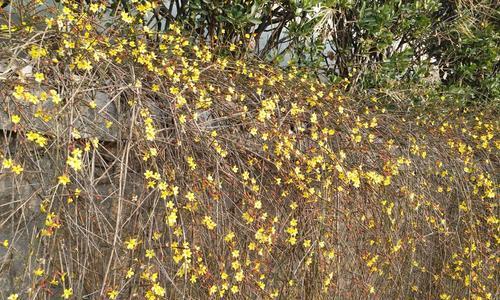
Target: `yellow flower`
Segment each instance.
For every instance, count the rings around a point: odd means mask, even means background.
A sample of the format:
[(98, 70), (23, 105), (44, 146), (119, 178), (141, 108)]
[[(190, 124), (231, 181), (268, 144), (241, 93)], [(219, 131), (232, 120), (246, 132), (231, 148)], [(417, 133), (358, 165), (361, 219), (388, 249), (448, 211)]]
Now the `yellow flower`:
[(14, 163), (12, 159), (4, 159), (2, 163), (2, 167), (8, 169), (9, 169), (13, 166), (13, 162)]
[(161, 287), (158, 283), (155, 283), (151, 289), (155, 295), (162, 297), (165, 295), (165, 289)]
[(193, 192), (189, 192), (186, 194), (186, 198), (190, 201), (192, 202), (195, 201), (195, 196)]
[(12, 166), (12, 170), (15, 174), (19, 175), (24, 170), (22, 166), (18, 164), (19, 165), (16, 165)]
[(96, 13), (99, 9), (99, 4), (95, 3), (92, 3), (90, 6), (90, 11), (94, 13)]
[(74, 60), (75, 63), (77, 68), (81, 70), (91, 70), (93, 67), (91, 61), (83, 57), (81, 56), (83, 55), (78, 55)]
[(179, 116), (179, 120), (180, 124), (185, 124), (186, 122), (186, 115), (182, 114)]
[(16, 293), (17, 294), (12, 294), (6, 299), (9, 300), (17, 300), (19, 299), (19, 295)]
[(69, 177), (66, 175), (64, 174), (58, 177), (58, 183), (64, 186), (66, 186), (70, 181)]
[(150, 249), (149, 249), (147, 250), (146, 251), (146, 252), (145, 256), (150, 259), (154, 257), (155, 255), (155, 254), (154, 250)]
[(122, 12), (121, 15), (122, 20), (127, 23), (130, 24), (133, 22), (133, 17), (131, 16), (126, 12)]
[(209, 295), (212, 295), (216, 293), (217, 291), (217, 287), (216, 285), (212, 285), (210, 289), (209, 290)]
[(29, 141), (32, 141), (36, 143), (41, 147), (44, 147), (47, 143), (47, 138), (40, 134), (32, 131), (29, 131), (26, 136)]
[(156, 241), (157, 241), (161, 238), (162, 234), (161, 232), (157, 231), (153, 233), (153, 240)]
[(224, 237), (224, 241), (229, 242), (230, 242), (234, 239), (235, 235), (235, 233), (231, 231), (232, 232), (230, 232)]
[(35, 81), (41, 83), (45, 78), (43, 73), (40, 73), (38, 72), (34, 74)]
[(451, 296), (445, 293), (441, 294), (440, 295), (440, 299), (443, 300), (447, 300), (451, 299)]
[(135, 272), (131, 269), (133, 268), (129, 268), (125, 277), (127, 278), (125, 279), (130, 279), (133, 275), (134, 277)]
[(259, 200), (254, 203), (254, 208), (259, 209), (263, 208), (262, 207), (262, 202)]
[(265, 289), (265, 283), (261, 281), (258, 282), (259, 287), (263, 290)]
[(125, 242), (126, 246), (126, 248), (130, 250), (134, 250), (137, 246), (139, 242), (138, 239), (132, 238), (129, 239), (129, 240)]
[(112, 291), (109, 291), (107, 295), (108, 295), (109, 299), (116, 299), (119, 293), (117, 292), (119, 291), (114, 290), (110, 290)]
[(176, 224), (177, 220), (177, 214), (176, 216), (177, 209), (174, 209), (167, 217), (167, 223), (169, 227), (173, 227)]
[(231, 287), (231, 291), (234, 295), (235, 294), (239, 292), (239, 290), (238, 286), (234, 285)]
[(214, 222), (213, 221), (211, 217), (209, 216), (205, 216), (202, 221), (202, 222), (209, 230), (213, 230), (216, 226), (217, 224)]
[(34, 59), (37, 59), (43, 57), (47, 55), (47, 50), (43, 48), (38, 46), (39, 45), (33, 45), (30, 50), (29, 52), (30, 56)]
[(81, 137), (81, 135), (78, 130), (79, 129), (73, 128), (71, 134), (74, 139), (80, 139)]
[(55, 90), (50, 90), (49, 92), (52, 97), (52, 102), (57, 105), (58, 104), (61, 102), (61, 98)]
[(69, 299), (73, 294), (73, 289), (71, 288), (67, 289), (64, 289), (64, 291), (62, 295), (63, 298), (65, 299)]
[(80, 149), (76, 148), (71, 152), (71, 156), (69, 156), (67, 160), (67, 164), (76, 171), (77, 171), (81, 170), (82, 166), (82, 159), (81, 161), (82, 152)]
[(9, 246), (9, 241), (6, 239), (5, 239), (2, 244), (5, 248), (8, 248)]
[(11, 118), (12, 123), (17, 124), (20, 122), (21, 118), (19, 115), (12, 115)]
[(240, 282), (244, 279), (244, 275), (243, 270), (241, 270), (237, 272), (235, 276), (235, 280), (238, 282)]
[(188, 164), (191, 170), (192, 170), (196, 169), (197, 165), (193, 157), (190, 156), (186, 158)]
[(34, 271), (34, 275), (39, 277), (43, 275), (44, 274), (44, 270), (40, 268), (38, 268)]

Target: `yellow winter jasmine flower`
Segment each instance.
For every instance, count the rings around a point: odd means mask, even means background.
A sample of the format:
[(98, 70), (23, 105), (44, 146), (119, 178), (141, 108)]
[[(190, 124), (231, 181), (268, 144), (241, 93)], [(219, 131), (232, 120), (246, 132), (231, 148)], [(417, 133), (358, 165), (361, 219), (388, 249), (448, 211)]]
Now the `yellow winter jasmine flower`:
[(125, 22), (129, 24), (131, 24), (133, 21), (133, 17), (131, 16), (126, 12), (122, 12), (121, 15), (121, 19)]
[(235, 294), (239, 292), (239, 290), (238, 286), (234, 285), (231, 287), (231, 291), (234, 295)]
[(155, 283), (151, 289), (155, 295), (162, 297), (165, 295), (165, 289), (161, 287), (158, 283)]
[(237, 272), (235, 276), (235, 280), (238, 282), (241, 282), (244, 278), (245, 277), (243, 271), (244, 270), (241, 270)]
[(14, 88), (14, 92), (13, 90), (12, 95), (18, 100), (23, 98), (24, 92), (24, 87), (20, 85), (16, 85)]
[(261, 281), (258, 281), (259, 288), (260, 287), (263, 291), (265, 288), (265, 283)]
[(45, 78), (43, 73), (40, 73), (38, 72), (34, 74), (35, 81), (39, 83), (41, 83)]
[(119, 294), (118, 291), (114, 290), (112, 290), (107, 293), (107, 294), (110, 300), (111, 298), (112, 300), (117, 298), (118, 294)]
[(263, 208), (262, 207), (262, 203), (259, 199), (259, 201), (256, 201), (254, 204), (254, 208), (259, 209)]
[(83, 57), (81, 56), (83, 55), (78, 55), (74, 60), (74, 62), (79, 70), (91, 70), (93, 67), (91, 61)]
[(186, 158), (186, 160), (191, 170), (192, 170), (196, 169), (197, 165), (193, 157), (190, 156)]
[(19, 115), (12, 115), (11, 118), (12, 123), (17, 124), (20, 122), (21, 118)]
[(173, 227), (176, 223), (177, 221), (177, 217), (176, 212), (177, 214), (177, 209), (174, 209), (167, 217), (167, 223), (169, 227)]
[(65, 299), (69, 299), (73, 294), (73, 289), (71, 288), (67, 289), (64, 289), (64, 291), (62, 295), (63, 298)]
[(43, 275), (44, 274), (44, 270), (40, 268), (38, 268), (34, 271), (34, 275), (39, 277)]
[(133, 275), (134, 276), (135, 273), (132, 269), (131, 267), (127, 272), (126, 276), (125, 277), (126, 279), (130, 279)]
[(190, 201), (193, 202), (195, 200), (195, 196), (193, 192), (189, 192), (186, 194), (186, 198)]
[(99, 146), (99, 140), (98, 138), (94, 138), (92, 139), (91, 140), (92, 146), (97, 149)]
[(8, 300), (18, 300), (19, 298), (19, 296), (16, 292), (15, 294), (11, 294), (7, 299)]
[(374, 294), (375, 292), (375, 288), (374, 287), (370, 285), (370, 289), (369, 292), (370, 294)]
[(228, 243), (232, 241), (234, 239), (235, 235), (235, 233), (231, 231), (232, 232), (230, 232), (224, 237), (224, 241), (228, 242)]
[(191, 274), (190, 282), (192, 283), (196, 283), (198, 278), (194, 273), (192, 276)]
[(18, 164), (19, 165), (16, 165), (12, 166), (12, 171), (17, 175), (21, 174), (23, 171), (24, 170), (22, 166)]
[(32, 141), (36, 143), (41, 147), (44, 147), (47, 143), (47, 138), (40, 134), (32, 131), (29, 131), (26, 136), (29, 141)]
[(439, 299), (443, 300), (447, 300), (451, 299), (451, 296), (445, 293), (441, 294), (440, 293), (440, 297)]
[(94, 13), (96, 13), (99, 9), (99, 4), (97, 3), (92, 3), (90, 6), (90, 11)]
[(213, 230), (216, 226), (217, 224), (214, 222), (213, 221), (211, 217), (209, 216), (205, 216), (202, 221), (202, 222), (209, 230)]
[(81, 161), (82, 152), (80, 149), (76, 148), (71, 152), (71, 156), (69, 156), (67, 160), (67, 164), (76, 171), (77, 171), (81, 170), (82, 166), (82, 159)]
[(153, 233), (153, 239), (154, 241), (158, 241), (162, 236), (162, 233), (158, 231), (157, 231)]
[(125, 242), (126, 246), (126, 248), (130, 250), (134, 250), (137, 246), (139, 242), (138, 239), (134, 238), (130, 238), (129, 240)]
[(43, 48), (38, 46), (39, 45), (33, 45), (30, 50), (29, 52), (30, 56), (34, 59), (37, 59), (43, 57), (47, 55), (47, 50)]
[(160, 180), (161, 178), (160, 174), (158, 172), (154, 172), (150, 170), (146, 170), (146, 172), (144, 174), (145, 178), (148, 179)]
[(70, 181), (69, 177), (66, 175), (64, 174), (58, 177), (58, 183), (64, 186), (66, 186)]
[(209, 290), (209, 295), (212, 295), (216, 293), (217, 291), (217, 287), (216, 285), (212, 285), (210, 289)]
[(14, 163), (12, 159), (4, 159), (2, 163), (2, 167), (8, 169), (9, 169), (13, 166), (13, 162)]
[(81, 137), (81, 135), (77, 128), (73, 128), (71, 134), (71, 136), (75, 139), (80, 139)]
[(57, 105), (58, 104), (61, 102), (61, 98), (55, 90), (50, 90), (49, 93), (50, 94), (52, 98), (52, 102)]

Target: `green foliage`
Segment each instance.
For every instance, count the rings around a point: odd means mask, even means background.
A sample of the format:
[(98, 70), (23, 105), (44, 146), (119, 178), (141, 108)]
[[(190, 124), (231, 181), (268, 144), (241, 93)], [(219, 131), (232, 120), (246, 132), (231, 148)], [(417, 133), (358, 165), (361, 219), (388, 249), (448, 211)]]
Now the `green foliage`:
[(192, 31), (193, 38), (217, 46), (233, 43), (240, 46), (240, 55), (252, 51), (259, 57), (285, 65), (297, 65), (310, 68), (323, 77), (334, 82), (350, 77), (352, 87), (358, 90), (391, 87), (396, 81), (399, 85), (431, 82), (444, 93), (454, 94), (464, 103), (472, 101), (497, 100), (499, 95), (498, 54), (499, 35), (497, 5), (492, 1), (434, 0), (405, 1), (401, 0), (360, 1), (342, 0), (318, 1), (314, 0), (302, 1), (255, 0), (251, 1), (212, 1), (197, 0), (179, 2), (167, 1), (159, 5), (156, 23), (166, 25), (174, 21), (181, 21), (186, 28)]
[(475, 99), (489, 99), (498, 101), (500, 78), (498, 72), (498, 45), (500, 41), (498, 21), (498, 12), (487, 6), (482, 6), (479, 11), (472, 8), (457, 8), (460, 14), (443, 34), (444, 38), (440, 41), (433, 40), (428, 46), (430, 53), (439, 58), (442, 72), (448, 75), (443, 81), (447, 88), (462, 95), (466, 100)]

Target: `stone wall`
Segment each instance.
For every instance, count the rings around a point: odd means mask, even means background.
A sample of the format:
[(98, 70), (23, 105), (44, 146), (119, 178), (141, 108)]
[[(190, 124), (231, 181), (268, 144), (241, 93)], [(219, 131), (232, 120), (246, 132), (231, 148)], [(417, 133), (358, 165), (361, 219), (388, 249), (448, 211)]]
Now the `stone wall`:
[[(114, 99), (110, 99), (103, 90), (88, 94), (88, 99), (81, 99), (75, 109), (79, 116), (73, 120), (63, 120), (54, 115), (51, 121), (46, 121), (32, 117), (37, 107), (33, 105), (25, 105), (9, 96), (0, 100), (2, 107), (0, 111), (0, 157), (13, 157), (17, 155), (32, 155), (33, 159), (29, 162), (36, 168), (24, 167), (27, 171), (18, 176), (12, 176), (12, 172), (0, 168), (0, 243), (8, 241), (8, 247), (0, 246), (0, 299), (4, 299), (12, 292), (29, 280), (33, 273), (33, 269), (44, 262), (33, 262), (35, 255), (31, 251), (36, 251), (39, 241), (37, 235), (44, 224), (44, 214), (40, 214), (40, 203), (48, 194), (48, 187), (55, 184), (45, 181), (57, 174), (57, 167), (45, 151), (37, 151), (33, 153), (17, 153), (17, 145), (26, 141), (22, 127), (14, 127), (10, 117), (15, 113), (27, 118), (22, 120), (29, 124), (30, 129), (49, 137), (53, 137), (67, 133), (67, 128), (63, 128), (62, 123), (74, 127), (80, 132), (82, 142), (96, 137), (110, 149), (114, 148), (119, 137), (118, 114)], [(25, 63), (22, 59), (0, 59), (0, 89), (12, 88), (4, 86), (4, 80), (16, 76), (21, 82), (31, 79), (33, 66)], [(113, 185), (105, 180), (95, 186), (96, 192), (104, 199), (113, 193)], [(30, 91), (35, 94), (50, 90), (52, 87), (42, 85), (38, 89)], [(48, 101), (40, 105), (45, 109), (53, 109), (53, 104)], [(97, 107), (93, 110), (86, 104), (93, 100)], [(105, 121), (112, 121), (116, 126), (107, 127)], [(103, 203), (111, 211), (111, 200)]]

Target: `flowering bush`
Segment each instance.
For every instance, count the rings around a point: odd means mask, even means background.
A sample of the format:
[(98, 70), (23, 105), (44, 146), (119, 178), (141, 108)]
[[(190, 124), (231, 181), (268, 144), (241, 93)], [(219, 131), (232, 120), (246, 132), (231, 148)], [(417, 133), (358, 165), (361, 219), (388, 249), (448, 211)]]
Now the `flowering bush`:
[(344, 90), (347, 80), (336, 86), (325, 85), (298, 68), (287, 72), (248, 58), (239, 60), (212, 54), (211, 47), (192, 43), (174, 23), (167, 32), (158, 32), (144, 24), (155, 4), (137, 1), (137, 11), (109, 11), (100, 3), (84, 4), (64, 2), (57, 6), (38, 1), (12, 4), (8, 11), (2, 10), (0, 55), (3, 59), (0, 94), (5, 116), (1, 154), (2, 178), (11, 187), (1, 201), (0, 228), (11, 233), (3, 242), (0, 272), (8, 272), (13, 255), (24, 253), (19, 242), (28, 240), (29, 250), (22, 258), (23, 268), (12, 273), (12, 287), (1, 296), (10, 299), (66, 299), (271, 298), (344, 299), (455, 298), (493, 299), (498, 296), (497, 277), (499, 228), (496, 173), (500, 143), (496, 135), (499, 124), (494, 115), (470, 108), (467, 112), (445, 107), (443, 99), (438, 109), (430, 104), (388, 111), (379, 99), (350, 94)]

